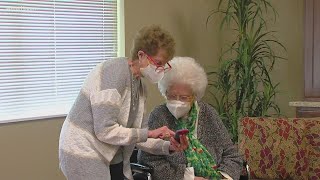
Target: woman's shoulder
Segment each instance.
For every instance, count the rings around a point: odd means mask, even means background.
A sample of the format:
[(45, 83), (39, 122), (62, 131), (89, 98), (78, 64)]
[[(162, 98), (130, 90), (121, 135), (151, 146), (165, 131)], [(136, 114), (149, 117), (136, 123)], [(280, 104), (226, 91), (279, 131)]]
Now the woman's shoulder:
[(174, 121), (174, 117), (170, 112), (166, 106), (166, 104), (162, 104), (157, 106), (151, 111), (150, 115), (150, 119), (155, 119), (168, 122)]
[[(214, 107), (207, 103), (203, 101), (199, 101), (197, 102), (200, 109), (201, 114), (202, 113), (206, 113), (217, 114), (217, 112), (214, 108)], [(151, 114), (170, 114), (170, 112), (166, 106), (165, 102), (164, 104), (159, 105), (155, 107), (154, 108), (151, 112)]]
[(199, 101), (197, 102), (200, 109), (200, 111), (202, 111), (206, 113), (210, 113), (217, 114), (217, 112), (213, 106), (206, 102), (203, 101)]
[(118, 72), (121, 73), (127, 72), (129, 68), (128, 63), (128, 62), (127, 58), (123, 57), (118, 57), (120, 58), (113, 58), (105, 60), (101, 62), (102, 66), (102, 67), (105, 71), (106, 69), (111, 72), (114, 73)]
[(157, 106), (153, 108), (153, 109), (150, 114), (165, 114), (169, 112), (166, 106), (166, 104), (161, 104)]
[(209, 121), (210, 123), (214, 122), (216, 123), (220, 123), (220, 121), (221, 121), (218, 113), (213, 106), (205, 102), (198, 102), (198, 104), (200, 108), (200, 113), (199, 115), (201, 120), (205, 121)]
[(111, 59), (105, 60), (98, 64), (92, 72), (95, 74), (95, 78), (99, 80), (99, 89), (103, 90), (106, 89), (117, 89), (120, 93), (121, 95), (128, 85), (130, 81), (130, 72), (128, 64), (126, 58), (113, 58)]
[(154, 128), (156, 128), (161, 127), (165, 125), (169, 127), (170, 128), (174, 128), (175, 124), (174, 123), (174, 118), (171, 114), (167, 108), (165, 104), (163, 104), (156, 106), (151, 112), (149, 117), (149, 121), (148, 123), (149, 127)]

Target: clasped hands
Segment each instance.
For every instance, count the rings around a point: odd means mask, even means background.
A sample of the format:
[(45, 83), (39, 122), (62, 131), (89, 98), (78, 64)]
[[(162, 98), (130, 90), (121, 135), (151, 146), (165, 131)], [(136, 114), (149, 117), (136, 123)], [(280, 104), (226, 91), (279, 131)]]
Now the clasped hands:
[(149, 131), (148, 136), (148, 137), (153, 138), (160, 138), (164, 140), (168, 140), (170, 141), (170, 145), (169, 150), (171, 151), (178, 152), (183, 151), (188, 148), (188, 137), (187, 139), (186, 135), (180, 135), (180, 143), (175, 140), (174, 138), (175, 132), (171, 130), (166, 126), (163, 126), (163, 127), (153, 130)]

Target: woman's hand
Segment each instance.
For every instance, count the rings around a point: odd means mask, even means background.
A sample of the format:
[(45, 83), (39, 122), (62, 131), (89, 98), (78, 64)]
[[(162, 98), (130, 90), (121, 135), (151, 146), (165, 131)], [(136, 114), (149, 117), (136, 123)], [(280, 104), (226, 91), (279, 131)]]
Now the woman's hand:
[(174, 137), (175, 132), (174, 132), (167, 127), (168, 126), (163, 126), (163, 127), (153, 130), (148, 131), (148, 138), (159, 138), (163, 139), (172, 137), (173, 135)]
[(172, 136), (170, 139), (170, 151), (173, 151), (178, 152), (183, 151), (188, 148), (188, 137), (187, 139), (186, 135), (180, 135), (180, 143), (176, 141)]

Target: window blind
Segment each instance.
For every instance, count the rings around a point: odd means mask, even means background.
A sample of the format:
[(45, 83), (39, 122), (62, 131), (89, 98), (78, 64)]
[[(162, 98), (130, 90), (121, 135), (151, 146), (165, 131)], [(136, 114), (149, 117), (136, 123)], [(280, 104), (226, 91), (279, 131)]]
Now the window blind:
[(64, 0), (2, 0), (0, 3), (0, 122), (34, 118), (52, 117), (67, 113), (72, 105), (88, 72), (98, 63), (106, 59), (117, 56), (118, 49), (117, 30), (117, 0), (76, 0), (72, 1)]

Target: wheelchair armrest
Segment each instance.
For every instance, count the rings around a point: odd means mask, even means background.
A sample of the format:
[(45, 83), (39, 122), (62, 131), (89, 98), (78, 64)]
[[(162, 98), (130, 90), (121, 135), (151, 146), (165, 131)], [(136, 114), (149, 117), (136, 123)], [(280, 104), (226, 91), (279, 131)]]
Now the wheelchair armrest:
[(145, 166), (140, 164), (134, 163), (130, 163), (131, 168), (133, 172), (143, 173), (147, 173), (146, 172), (151, 174), (153, 170), (152, 167)]
[(244, 176), (241, 178), (239, 179), (245, 179), (250, 180), (251, 179), (250, 172), (250, 168), (247, 162), (248, 161), (243, 161), (243, 166), (246, 172), (246, 176)]

